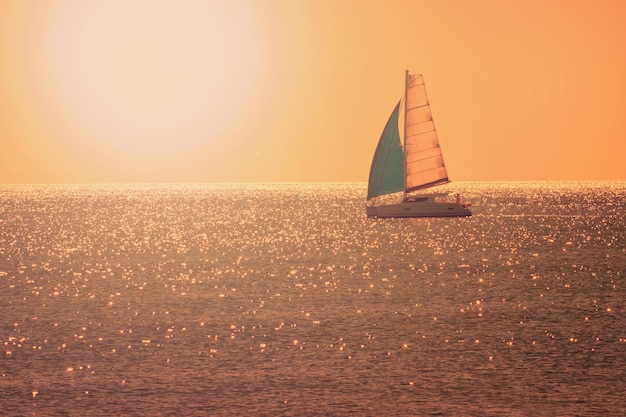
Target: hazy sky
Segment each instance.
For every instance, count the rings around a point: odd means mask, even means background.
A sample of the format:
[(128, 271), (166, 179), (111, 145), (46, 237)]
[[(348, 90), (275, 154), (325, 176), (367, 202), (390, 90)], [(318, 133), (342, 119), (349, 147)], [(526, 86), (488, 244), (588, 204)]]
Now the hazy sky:
[(304, 181), (366, 181), (374, 149), (389, 114), (404, 91), (404, 69), (423, 74), (451, 180), (626, 180), (626, 1), (620, 0), (509, 0), (251, 0), (247, 1), (71, 0), (0, 0), (0, 183)]

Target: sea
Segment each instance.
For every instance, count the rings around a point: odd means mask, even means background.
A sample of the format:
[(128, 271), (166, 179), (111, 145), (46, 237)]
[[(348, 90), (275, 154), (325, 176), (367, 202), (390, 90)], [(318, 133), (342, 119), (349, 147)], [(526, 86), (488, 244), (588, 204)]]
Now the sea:
[(365, 183), (297, 184), (4, 185), (0, 186), (0, 414), (7, 416), (626, 416), (626, 182), (458, 182), (445, 186), (472, 203), (472, 218), (372, 219), (365, 217)]

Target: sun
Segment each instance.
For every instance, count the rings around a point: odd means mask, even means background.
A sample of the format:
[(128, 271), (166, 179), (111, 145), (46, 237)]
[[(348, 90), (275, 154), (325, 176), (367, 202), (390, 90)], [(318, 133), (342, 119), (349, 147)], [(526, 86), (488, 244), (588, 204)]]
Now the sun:
[(103, 142), (122, 151), (148, 155), (186, 151), (208, 140), (227, 125), (237, 113), (253, 81), (258, 57), (253, 13), (244, 1), (192, 1), (135, 0), (79, 1), (66, 0), (59, 3), (51, 20), (48, 52), (51, 82), (69, 123), (78, 126), (87, 139)]

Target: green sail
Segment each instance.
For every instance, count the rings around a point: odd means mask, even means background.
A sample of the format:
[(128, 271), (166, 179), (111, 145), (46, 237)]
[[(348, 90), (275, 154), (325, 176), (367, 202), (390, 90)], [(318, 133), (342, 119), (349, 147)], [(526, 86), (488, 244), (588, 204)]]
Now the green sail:
[(389, 118), (381, 136), (371, 165), (367, 200), (371, 199), (375, 197), (404, 190), (404, 155), (401, 146), (398, 125), (400, 103), (399, 101)]

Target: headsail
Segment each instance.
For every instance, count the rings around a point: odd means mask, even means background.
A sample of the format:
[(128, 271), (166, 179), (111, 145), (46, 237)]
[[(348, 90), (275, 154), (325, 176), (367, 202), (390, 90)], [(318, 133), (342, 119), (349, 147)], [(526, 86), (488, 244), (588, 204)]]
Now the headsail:
[(403, 191), (404, 187), (404, 155), (400, 143), (398, 124), (400, 105), (399, 101), (389, 118), (381, 136), (373, 159), (370, 171), (367, 200), (375, 197), (396, 192)]
[(406, 155), (406, 161), (405, 165), (406, 175), (405, 192), (410, 192), (450, 182), (448, 176), (431, 113), (422, 75), (410, 75), (407, 71), (406, 90), (406, 106), (404, 148)]

